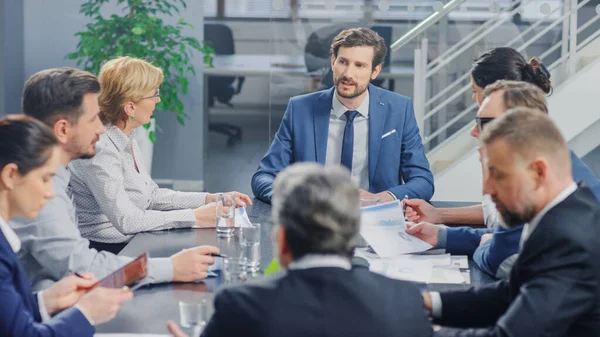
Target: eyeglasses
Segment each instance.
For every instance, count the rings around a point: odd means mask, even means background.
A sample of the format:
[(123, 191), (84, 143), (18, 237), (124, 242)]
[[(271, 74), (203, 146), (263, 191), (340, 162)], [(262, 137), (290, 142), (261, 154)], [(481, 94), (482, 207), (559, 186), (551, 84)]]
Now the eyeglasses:
[(475, 121), (478, 126), (480, 131), (482, 131), (484, 126), (485, 125), (494, 120), (496, 118), (490, 117), (477, 117), (476, 115), (475, 120)]
[(151, 96), (143, 97), (139, 100), (147, 99), (151, 99), (151, 98), (155, 99), (160, 97), (160, 89), (157, 88), (155, 94)]

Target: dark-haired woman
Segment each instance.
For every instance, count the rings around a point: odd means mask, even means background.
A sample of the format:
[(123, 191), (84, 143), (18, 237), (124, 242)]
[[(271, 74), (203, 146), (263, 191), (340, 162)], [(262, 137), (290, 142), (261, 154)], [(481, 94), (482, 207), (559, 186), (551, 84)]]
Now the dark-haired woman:
[(492, 49), (478, 57), (473, 63), (471, 70), (472, 99), (481, 105), (483, 99), (482, 94), (485, 87), (499, 80), (503, 80), (524, 81), (535, 85), (548, 95), (552, 89), (550, 78), (551, 76), (549, 71), (537, 57), (533, 57), (527, 62), (523, 55), (514, 49), (506, 47), (500, 47)]
[[(20, 240), (7, 223), (12, 217), (21, 217), (34, 218), (47, 200), (54, 197), (52, 190), (52, 178), (57, 168), (59, 160), (57, 142), (51, 129), (35, 119), (21, 115), (0, 118), (0, 323), (0, 336), (6, 337), (51, 336), (94, 336), (94, 325), (108, 321), (114, 316), (121, 302), (131, 299), (132, 295), (128, 289), (107, 289), (94, 286), (97, 282), (91, 274), (64, 277), (49, 288), (34, 294), (16, 255), (20, 248)], [(52, 318), (49, 316), (63, 310)]]

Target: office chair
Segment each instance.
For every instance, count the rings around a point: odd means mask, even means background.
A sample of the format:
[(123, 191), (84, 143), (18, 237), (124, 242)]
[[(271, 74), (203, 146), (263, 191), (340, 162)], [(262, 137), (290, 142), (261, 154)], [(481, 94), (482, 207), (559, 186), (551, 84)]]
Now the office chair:
[[(207, 81), (208, 83), (208, 106), (213, 107), (216, 100), (230, 107), (234, 107), (230, 102), (233, 96), (240, 93), (245, 77), (221, 76), (209, 76)], [(204, 24), (204, 39), (215, 51), (216, 55), (231, 55), (235, 54), (233, 34), (230, 28), (223, 24)], [(240, 127), (225, 123), (209, 123), (209, 130), (224, 134), (228, 136), (227, 144), (232, 145), (240, 141), (242, 137), (242, 131)], [(237, 78), (237, 86), (234, 87), (234, 83)]]

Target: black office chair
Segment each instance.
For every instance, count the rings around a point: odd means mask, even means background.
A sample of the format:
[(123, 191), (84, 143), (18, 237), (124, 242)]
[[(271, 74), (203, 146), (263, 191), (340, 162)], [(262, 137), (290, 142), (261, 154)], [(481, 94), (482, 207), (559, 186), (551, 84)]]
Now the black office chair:
[[(336, 35), (344, 29), (342, 28), (333, 26), (319, 29), (310, 34), (305, 47), (305, 60), (306, 66), (309, 72), (315, 71), (322, 67), (329, 67), (322, 80), (322, 89), (333, 87), (333, 75), (329, 65), (330, 61), (330, 57), (329, 53), (331, 44)], [(379, 34), (384, 40), (388, 48), (391, 44), (392, 34), (392, 26), (374, 26), (370, 28)], [(390, 66), (391, 54), (389, 48), (383, 63), (384, 68)], [(381, 87), (386, 79), (379, 78), (370, 82), (374, 85)], [(395, 88), (394, 80), (390, 79), (388, 82), (388, 89), (393, 92)]]
[[(245, 77), (222, 76), (208, 76), (208, 106), (213, 108), (215, 100), (232, 107), (231, 100), (233, 96), (240, 93)], [(215, 51), (216, 55), (231, 55), (235, 54), (233, 34), (230, 28), (223, 24), (204, 24), (204, 39)], [(227, 144), (232, 145), (240, 141), (242, 137), (242, 131), (240, 127), (225, 123), (209, 123), (209, 130), (224, 134), (228, 136)], [(237, 79), (237, 86), (234, 85)]]

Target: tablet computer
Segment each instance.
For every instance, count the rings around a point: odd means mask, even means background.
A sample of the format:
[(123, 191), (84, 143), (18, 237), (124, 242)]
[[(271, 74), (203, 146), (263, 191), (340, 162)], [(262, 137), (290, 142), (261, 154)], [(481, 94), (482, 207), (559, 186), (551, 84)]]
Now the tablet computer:
[(146, 252), (124, 266), (99, 281), (98, 285), (102, 287), (111, 288), (121, 288), (125, 286), (129, 287), (133, 291), (141, 286), (142, 282), (148, 275), (148, 253)]

